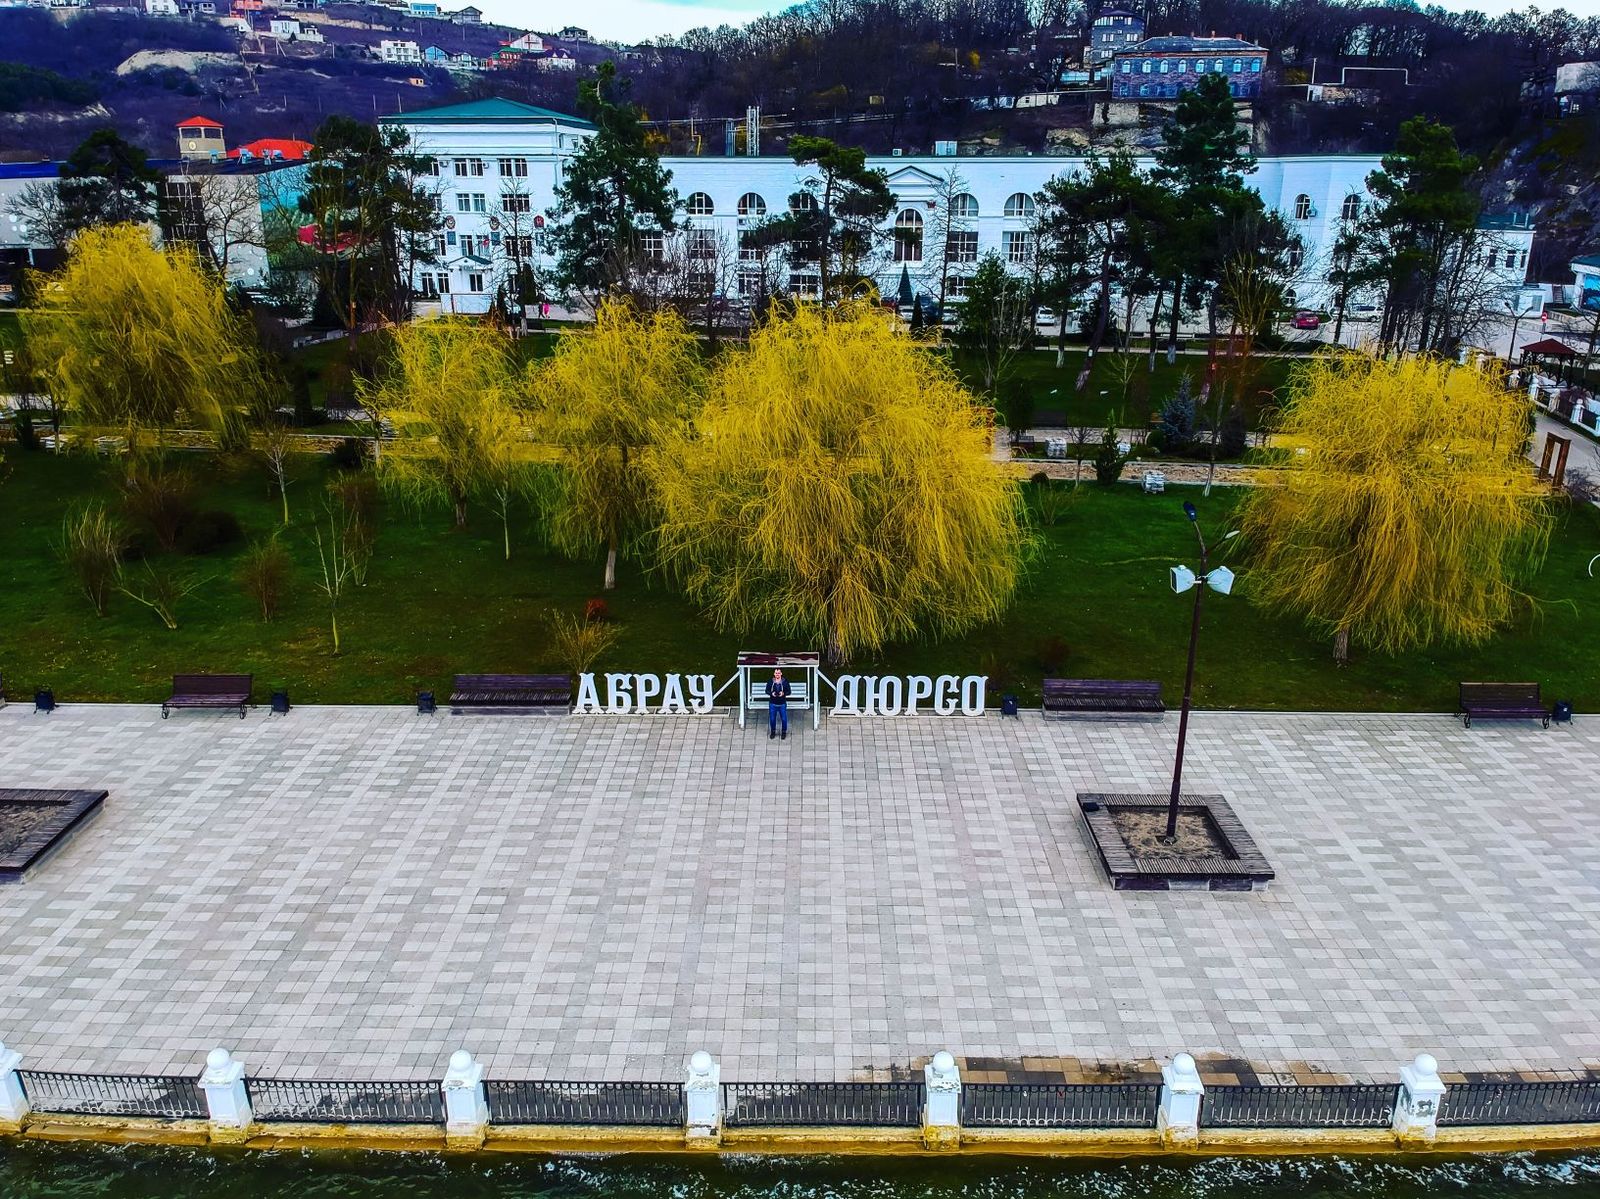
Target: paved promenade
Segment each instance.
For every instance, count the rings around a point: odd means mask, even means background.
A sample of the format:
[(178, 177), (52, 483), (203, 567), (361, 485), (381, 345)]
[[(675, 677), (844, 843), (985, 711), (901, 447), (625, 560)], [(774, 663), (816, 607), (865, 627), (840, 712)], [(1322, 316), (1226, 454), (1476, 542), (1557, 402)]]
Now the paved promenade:
[(1446, 1069), (1568, 1069), (1600, 1066), (1600, 719), (1556, 729), (1494, 723), (1465, 732), (1447, 716), (1199, 714), (1192, 726), (1188, 789), (1225, 792), (1279, 873), (1266, 894), (1120, 894), (1107, 890), (1072, 805), (1075, 790), (1161, 789), (1176, 725), (949, 718), (835, 719), (776, 743), (726, 717), (428, 718), (402, 708), (299, 708), (287, 717), (178, 714), (164, 724), (153, 707), (66, 707), (47, 717), (15, 704), (0, 712), (0, 786), (110, 788), (104, 812), (27, 883), (0, 889), (0, 1036), (40, 1069), (192, 1073), (213, 1045), (232, 1047), (254, 1073), (392, 1078), (437, 1076), (452, 1049), (470, 1047), (499, 1076), (676, 1078), (690, 1049), (716, 1052), (729, 1080), (853, 1078), (907, 1064), (937, 1049), (1050, 1072), (1192, 1052), (1253, 1062), (1266, 1080), (1315, 1070), (1383, 1080), (1420, 1049), (1436, 1052)]

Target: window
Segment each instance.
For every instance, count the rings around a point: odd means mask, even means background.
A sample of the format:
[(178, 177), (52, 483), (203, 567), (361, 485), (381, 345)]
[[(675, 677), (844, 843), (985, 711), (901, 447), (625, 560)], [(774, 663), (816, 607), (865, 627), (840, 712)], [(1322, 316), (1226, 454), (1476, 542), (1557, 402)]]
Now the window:
[(485, 172), (484, 160), (477, 158), (455, 158), (453, 162), (453, 172), (458, 177), (482, 177)]
[(1343, 200), (1341, 208), (1341, 221), (1353, 221), (1359, 218), (1361, 210), (1361, 200), (1359, 195), (1351, 194)]
[(816, 297), (820, 291), (820, 274), (815, 272), (798, 272), (790, 274), (789, 285), (790, 294), (795, 296)]
[(504, 177), (526, 177), (528, 173), (528, 162), (526, 158), (516, 157), (503, 157), (498, 160), (499, 174)]
[(474, 293), (480, 293), (484, 291), (484, 274), (480, 272), (473, 272), (468, 274), (468, 284), (467, 291)]
[(969, 280), (967, 276), (953, 274), (946, 278), (946, 300), (957, 301), (964, 299), (967, 295)]
[(1516, 267), (1517, 253), (1513, 250), (1507, 250), (1505, 256), (1505, 265), (1508, 269)]
[(1141, 97), (1148, 96), (1150, 91), (1150, 85), (1146, 84), (1141, 84), (1139, 88), (1139, 94)]
[(1310, 220), (1313, 214), (1312, 202), (1309, 196), (1303, 193), (1296, 196), (1294, 207), (1294, 219), (1298, 221), (1305, 221)]
[(440, 165), (437, 159), (430, 157), (424, 160), (423, 174), (434, 177), (438, 177), (441, 174)]
[(1288, 247), (1286, 253), (1286, 261), (1288, 269), (1291, 274), (1296, 273), (1301, 269), (1304, 261), (1304, 247), (1296, 238)]
[(714, 215), (715, 209), (711, 197), (703, 192), (695, 192), (689, 196), (686, 202), (686, 212), (692, 216), (707, 216)]
[(953, 262), (976, 262), (978, 257), (978, 234), (974, 231), (956, 231), (949, 234), (949, 260)]
[(1132, 67), (1131, 60), (1123, 59), (1120, 66), (1120, 72), (1123, 74), (1130, 74)]
[(894, 230), (894, 262), (922, 262), (923, 253), (924, 219), (915, 209), (905, 209), (900, 212), (896, 218)]
[(1159, 69), (1160, 74), (1168, 74), (1170, 70), (1171, 64), (1169, 60), (1160, 60)]
[(738, 239), (738, 257), (740, 261), (760, 261), (760, 251), (759, 247), (751, 243), (747, 233), (741, 230)]
[(1025, 264), (1031, 261), (1033, 248), (1033, 233), (1025, 231), (1005, 231), (1002, 236), (1003, 253), (1006, 261), (1013, 264)]
[(1254, 73), (1259, 73), (1262, 65), (1262, 60), (1258, 58), (1250, 59), (1250, 70)]
[(816, 211), (818, 206), (815, 196), (805, 190), (794, 194), (789, 197), (788, 207), (791, 213), (812, 212)]
[(648, 232), (640, 235), (640, 252), (645, 260), (654, 263), (659, 263), (665, 260), (665, 236), (659, 232)]
[(443, 195), (435, 193), (430, 196), (431, 207), (435, 213), (442, 213), (443, 209)]
[(520, 260), (532, 258), (535, 254), (533, 237), (528, 235), (507, 235), (503, 241), (504, 251), (508, 257)]
[(436, 255), (442, 256), (446, 253), (447, 245), (447, 240), (445, 235), (437, 234), (433, 238), (433, 250)]
[(974, 196), (968, 193), (961, 193), (952, 197), (950, 203), (950, 213), (951, 217), (971, 219), (979, 217), (979, 206)]
[(1231, 72), (1236, 74), (1241, 72), (1243, 68), (1243, 62), (1239, 59), (1233, 59), (1231, 65)]
[(425, 272), (420, 275), (421, 292), (424, 296), (431, 297), (448, 294), (450, 290), (448, 273), (444, 272), (435, 273)]
[(525, 194), (508, 193), (501, 196), (501, 206), (503, 211), (507, 213), (527, 213), (531, 211), (531, 198)]
[(707, 229), (690, 229), (688, 235), (687, 248), (688, 256), (692, 259), (708, 259), (716, 257), (717, 247), (715, 237), (712, 231)]
[(1152, 60), (1146, 59), (1141, 62), (1140, 70), (1144, 74), (1150, 74), (1152, 71)]
[(737, 205), (737, 215), (742, 218), (756, 218), (765, 217), (767, 210), (767, 206), (763, 197), (753, 192), (747, 192), (739, 198)]
[(1004, 206), (1004, 216), (1010, 218), (1023, 218), (1030, 217), (1034, 214), (1035, 203), (1033, 197), (1024, 192), (1017, 192), (1008, 197)]
[(456, 203), (456, 210), (461, 213), (469, 213), (472, 211), (470, 193), (457, 193), (455, 197)]
[(762, 271), (757, 270), (740, 270), (738, 277), (738, 289), (741, 296), (752, 298), (762, 295), (764, 291)]
[(1188, 61), (1185, 59), (1178, 59), (1176, 69), (1179, 74), (1188, 72)]

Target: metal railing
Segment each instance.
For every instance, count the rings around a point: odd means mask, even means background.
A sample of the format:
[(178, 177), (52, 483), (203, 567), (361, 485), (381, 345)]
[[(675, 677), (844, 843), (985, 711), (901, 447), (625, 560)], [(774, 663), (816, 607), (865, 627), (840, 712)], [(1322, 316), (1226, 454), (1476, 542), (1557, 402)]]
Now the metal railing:
[(1308, 1085), (1216, 1085), (1205, 1088), (1200, 1117), (1201, 1127), (1290, 1128), (1387, 1127), (1391, 1121), (1398, 1090), (1397, 1084), (1316, 1084)]
[(439, 1081), (332, 1081), (246, 1077), (246, 1087), (255, 1119), (264, 1122), (372, 1123), (443, 1123), (444, 1115), (441, 1087)]
[(177, 1119), (204, 1119), (209, 1116), (205, 1098), (195, 1078), (174, 1076), (109, 1075), (21, 1070), (17, 1073), (32, 1110), (48, 1114), (83, 1114), (150, 1117)]
[(484, 1083), (490, 1120), (495, 1124), (630, 1126), (681, 1126), (686, 1122), (682, 1083), (644, 1082), (589, 1083), (583, 1082), (521, 1080), (488, 1080)]
[(1439, 1125), (1502, 1125), (1600, 1122), (1600, 1080), (1511, 1082), (1470, 1082), (1450, 1085), (1444, 1097), (1438, 1118)]
[(1161, 1089), (1159, 1083), (1057, 1084), (964, 1083), (961, 1095), (961, 1122), (963, 1127), (1027, 1128), (1154, 1128)]
[(800, 1083), (723, 1083), (724, 1123), (729, 1126), (854, 1126), (911, 1127), (920, 1125), (924, 1085), (919, 1082), (804, 1082)]

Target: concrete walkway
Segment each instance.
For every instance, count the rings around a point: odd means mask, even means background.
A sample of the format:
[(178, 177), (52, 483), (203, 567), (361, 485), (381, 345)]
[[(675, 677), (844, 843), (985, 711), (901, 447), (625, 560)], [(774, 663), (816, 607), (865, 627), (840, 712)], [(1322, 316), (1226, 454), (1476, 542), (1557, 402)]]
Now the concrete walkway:
[(154, 707), (68, 706), (47, 717), (16, 704), (0, 712), (0, 787), (109, 787), (104, 812), (27, 882), (0, 890), (0, 1036), (40, 1069), (190, 1073), (215, 1044), (233, 1048), (255, 1073), (382, 1078), (436, 1076), (452, 1049), (470, 1047), (500, 1076), (674, 1079), (691, 1049), (716, 1052), (728, 1080), (868, 1078), (947, 1047), (985, 1067), (1081, 1076), (1100, 1063), (1140, 1063), (1187, 1048), (1264, 1076), (1388, 1077), (1419, 1049), (1436, 1052), (1447, 1069), (1561, 1070), (1600, 1066), (1600, 720), (1544, 731), (1532, 723), (1463, 728), (1446, 716), (1201, 713), (1192, 726), (1189, 789), (1227, 794), (1279, 874), (1265, 894), (1129, 894), (1107, 890), (1072, 805), (1076, 790), (1162, 790), (1175, 725), (974, 718), (831, 719), (777, 743), (727, 717), (420, 717), (406, 708), (299, 708), (286, 717), (179, 714), (163, 724)]

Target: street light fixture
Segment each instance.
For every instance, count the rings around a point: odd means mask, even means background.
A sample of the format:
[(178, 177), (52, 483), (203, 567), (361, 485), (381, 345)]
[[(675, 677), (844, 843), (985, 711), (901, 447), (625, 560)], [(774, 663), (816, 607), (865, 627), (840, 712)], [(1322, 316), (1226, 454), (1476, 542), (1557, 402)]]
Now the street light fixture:
[[(1193, 590), (1195, 595), (1192, 616), (1185, 678), (1165, 833), (1162, 839), (1170, 843), (1176, 839), (1180, 790), (1188, 720), (1191, 705), (1202, 597), (1208, 588), (1224, 595), (1231, 593), (1236, 575), (1224, 565), (1208, 570), (1209, 550), (1198, 522), (1198, 511), (1191, 502), (1185, 501), (1182, 507), (1196, 534), (1200, 553), (1198, 572), (1181, 565), (1170, 568), (1170, 584), (1174, 592), (1180, 594)], [(1236, 530), (1226, 534), (1223, 540), (1227, 541), (1238, 535)]]

